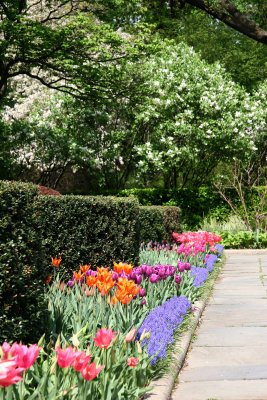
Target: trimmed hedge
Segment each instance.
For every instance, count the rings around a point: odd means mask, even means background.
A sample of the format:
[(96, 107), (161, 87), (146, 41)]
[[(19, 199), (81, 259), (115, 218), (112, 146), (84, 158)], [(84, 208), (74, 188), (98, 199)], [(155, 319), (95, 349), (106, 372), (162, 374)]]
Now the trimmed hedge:
[(44, 301), (44, 282), (46, 275), (40, 235), (36, 228), (33, 213), (33, 207), (35, 199), (38, 194), (38, 188), (33, 185), (14, 182), (10, 182), (0, 181), (0, 294), (0, 343), (7, 339), (29, 342), (33, 342), (39, 339), (44, 331), (46, 305)]
[[(211, 187), (192, 187), (194, 188), (184, 187), (186, 188), (169, 189), (155, 188), (139, 189), (137, 188), (120, 190), (103, 193), (105, 195), (111, 194), (115, 196), (129, 197), (130, 196), (137, 198), (141, 205), (147, 205), (177, 206), (181, 209), (182, 217), (183, 230), (194, 229), (199, 229), (203, 221), (203, 218), (208, 216), (223, 218), (227, 219), (231, 211), (230, 207), (229, 207), (216, 190)], [(230, 197), (233, 203), (239, 205), (239, 200), (234, 190), (229, 188), (227, 191), (227, 196)]]
[(177, 232), (181, 231), (181, 211), (178, 207), (172, 206), (140, 206), (140, 215), (139, 219), (140, 223), (140, 240), (143, 242), (147, 242), (151, 240), (159, 242), (163, 240), (171, 240), (172, 232)]
[(39, 230), (43, 239), (43, 245), (48, 265), (51, 257), (62, 256), (62, 264), (65, 270), (69, 273), (78, 268), (81, 263), (89, 263), (93, 266), (112, 265), (114, 261), (124, 261), (136, 263), (139, 252), (138, 222), (139, 214), (139, 205), (137, 199), (130, 199), (110, 197), (70, 196), (39, 196), (35, 203), (34, 217)]

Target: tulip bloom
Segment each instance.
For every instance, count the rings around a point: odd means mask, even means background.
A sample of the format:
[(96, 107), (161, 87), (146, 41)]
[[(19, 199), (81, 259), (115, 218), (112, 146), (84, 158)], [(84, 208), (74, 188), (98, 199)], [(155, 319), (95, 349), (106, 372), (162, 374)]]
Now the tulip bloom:
[(139, 362), (138, 358), (133, 357), (129, 357), (131, 358), (128, 358), (127, 362), (128, 366), (132, 367), (136, 367), (137, 366)]
[(138, 329), (134, 328), (128, 332), (125, 338), (125, 340), (127, 343), (132, 342), (135, 338), (137, 331), (137, 330)]
[(175, 279), (176, 284), (180, 284), (182, 279), (181, 276), (177, 275), (176, 274)]
[(22, 376), (20, 374), (25, 370), (22, 368), (17, 368), (17, 363), (15, 359), (10, 359), (8, 360), (0, 360), (0, 386), (2, 387), (6, 387), (15, 384), (21, 380), (22, 380)]
[(34, 363), (38, 356), (41, 349), (42, 348), (38, 348), (36, 344), (32, 345), (29, 347), (20, 344), (14, 343), (10, 349), (10, 354), (14, 357), (16, 358), (16, 362), (18, 367), (22, 368), (25, 370), (31, 367)]
[(144, 297), (146, 295), (146, 291), (145, 288), (141, 288), (139, 292), (139, 296), (142, 297)]
[(96, 367), (96, 365), (93, 361), (92, 363), (86, 366), (81, 372), (82, 375), (84, 379), (90, 381), (97, 377), (100, 372), (104, 367), (104, 365), (100, 365), (99, 367)]
[(87, 355), (83, 352), (76, 352), (74, 362), (73, 360), (72, 366), (74, 369), (75, 370), (79, 372), (83, 370), (87, 366), (91, 359), (90, 355)]
[(73, 362), (76, 356), (74, 351), (72, 347), (70, 345), (67, 349), (56, 348), (57, 358), (58, 365), (62, 368), (66, 368), (70, 366)]
[(62, 259), (61, 257), (57, 258), (55, 258), (51, 257), (51, 261), (53, 266), (55, 267), (59, 267), (60, 263), (61, 263)]
[(113, 329), (109, 328), (110, 329), (100, 328), (96, 333), (96, 337), (93, 339), (97, 347), (103, 348), (107, 349), (115, 336), (116, 336), (116, 333), (111, 330)]

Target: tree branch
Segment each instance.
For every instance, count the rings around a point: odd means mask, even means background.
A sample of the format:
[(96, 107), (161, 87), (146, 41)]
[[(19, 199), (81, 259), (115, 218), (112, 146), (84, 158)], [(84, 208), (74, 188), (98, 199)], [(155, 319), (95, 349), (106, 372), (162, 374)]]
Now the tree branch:
[(230, 27), (251, 38), (257, 41), (262, 43), (267, 44), (267, 31), (260, 27), (251, 19), (246, 15), (239, 11), (235, 6), (230, 0), (218, 0), (218, 4), (215, 8), (213, 5), (210, 5), (208, 0), (184, 0), (189, 4), (204, 11), (213, 17), (221, 21)]

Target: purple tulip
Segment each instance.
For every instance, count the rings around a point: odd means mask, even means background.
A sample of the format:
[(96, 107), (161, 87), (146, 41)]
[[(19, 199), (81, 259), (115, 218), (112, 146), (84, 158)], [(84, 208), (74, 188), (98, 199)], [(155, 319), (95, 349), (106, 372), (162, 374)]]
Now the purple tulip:
[(146, 271), (146, 275), (149, 276), (153, 274), (153, 268), (149, 266), (147, 266)]
[(153, 275), (152, 273), (149, 279), (151, 283), (155, 283), (159, 280), (159, 276), (158, 275), (153, 273)]
[(67, 284), (71, 289), (74, 285), (75, 281), (73, 280), (69, 280)]
[(136, 275), (135, 278), (135, 282), (138, 286), (142, 281), (142, 275)]
[(191, 268), (191, 264), (189, 263), (185, 263), (185, 270), (188, 270), (188, 272)]
[(178, 263), (178, 268), (179, 272), (183, 272), (185, 269), (185, 267), (183, 263)]
[(141, 305), (146, 305), (146, 299), (145, 298), (141, 301)]
[(147, 268), (148, 266), (145, 264), (144, 263), (141, 267), (141, 272), (144, 274), (146, 274)]
[(115, 281), (117, 281), (119, 276), (117, 272), (113, 272), (112, 275), (112, 279)]
[(146, 291), (145, 288), (141, 288), (139, 292), (139, 296), (142, 297), (144, 297), (146, 295)]
[(180, 284), (182, 280), (181, 276), (180, 275), (176, 275), (175, 278), (175, 280), (176, 284)]

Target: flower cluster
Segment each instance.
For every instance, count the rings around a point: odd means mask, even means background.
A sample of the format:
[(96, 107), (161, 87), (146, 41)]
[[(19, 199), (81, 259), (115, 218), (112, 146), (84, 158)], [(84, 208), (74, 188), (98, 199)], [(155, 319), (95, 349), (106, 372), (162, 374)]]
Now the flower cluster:
[(35, 361), (38, 356), (41, 349), (36, 345), (27, 346), (25, 345), (19, 344), (16, 342), (11, 346), (5, 341), (1, 347), (1, 352), (2, 356), (0, 362), (0, 386), (5, 387), (9, 386), (18, 382), (22, 379), (22, 373), (33, 365)]
[(184, 316), (190, 307), (190, 303), (186, 297), (182, 296), (179, 297), (175, 296), (169, 300), (152, 310), (145, 319), (138, 331), (138, 337), (145, 337), (141, 342), (141, 346), (147, 346), (147, 350), (150, 357), (152, 357), (152, 364), (154, 364), (158, 359), (166, 357), (168, 345), (174, 342), (173, 335), (183, 320)]
[(71, 287), (76, 283), (86, 283), (86, 285), (92, 288), (97, 288), (99, 293), (103, 296), (107, 295), (113, 287), (115, 290), (112, 300), (112, 304), (114, 304), (118, 301), (124, 304), (129, 304), (138, 294), (141, 288), (136, 283), (141, 283), (142, 278), (135, 275), (135, 278), (132, 272), (132, 265), (124, 263), (114, 263), (114, 269), (110, 270), (105, 267), (98, 267), (96, 271), (91, 270), (89, 265), (81, 265), (79, 271), (73, 273), (73, 278), (68, 282), (68, 286)]
[(56, 348), (57, 358), (57, 362), (60, 368), (67, 368), (72, 366), (75, 371), (80, 372), (84, 379), (90, 381), (96, 378), (100, 372), (104, 368), (104, 364), (97, 367), (94, 362), (90, 363), (91, 356), (82, 351), (77, 351), (70, 346), (65, 349), (62, 349), (59, 347)]
[(161, 280), (164, 280), (169, 277), (174, 275), (176, 271), (175, 267), (171, 265), (164, 265), (158, 264), (154, 266), (144, 264), (139, 267), (134, 268), (132, 274), (128, 276), (130, 277), (128, 278), (136, 280), (135, 279), (140, 276), (142, 280), (143, 278), (148, 279), (151, 283), (155, 283)]

